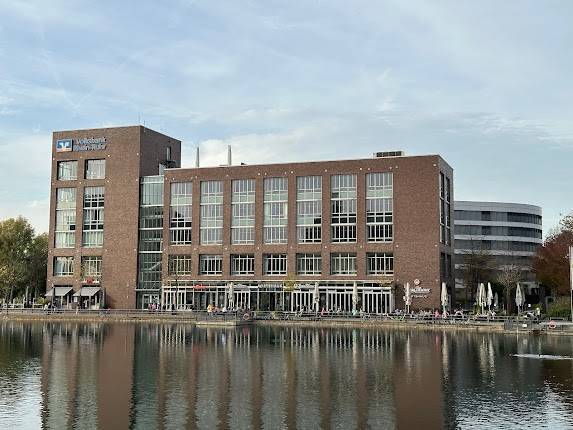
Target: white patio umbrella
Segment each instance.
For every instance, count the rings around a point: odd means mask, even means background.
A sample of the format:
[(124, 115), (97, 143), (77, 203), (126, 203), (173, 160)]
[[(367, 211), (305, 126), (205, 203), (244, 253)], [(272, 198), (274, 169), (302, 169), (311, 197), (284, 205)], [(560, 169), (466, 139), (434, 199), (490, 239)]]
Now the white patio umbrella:
[(448, 300), (449, 302), (447, 287), (445, 282), (442, 282), (441, 289), (441, 304), (443, 309), (443, 313), (445, 313), (448, 305)]
[(515, 302), (518, 308), (518, 315), (521, 310), (522, 305), (523, 307), (524, 301), (523, 292), (521, 287), (519, 283), (517, 283), (517, 287), (516, 292)]
[(488, 308), (488, 310), (492, 311), (491, 310), (491, 306), (493, 301), (493, 293), (492, 289), (491, 284), (492, 283), (488, 282), (487, 287), (487, 296), (486, 300)]
[(315, 310), (315, 312), (318, 312), (319, 310), (319, 286), (318, 282), (315, 282), (314, 290), (313, 295), (313, 302)]
[(358, 299), (358, 290), (357, 283), (355, 280), (353, 283), (352, 299), (353, 309), (354, 313), (357, 309)]
[(232, 282), (229, 284), (228, 293), (228, 308), (233, 308), (234, 306), (234, 285)]
[(483, 283), (479, 283), (478, 287), (477, 296), (477, 303), (481, 310), (482, 315), (484, 313), (484, 309), (486, 305), (486, 298), (485, 287)]
[(405, 287), (403, 299), (405, 303), (406, 311), (408, 314), (410, 311), (410, 307), (412, 299), (410, 289), (409, 282), (407, 282)]
[(498, 299), (498, 295), (497, 291), (494, 295), (494, 309), (497, 309), (498, 307), (499, 302)]

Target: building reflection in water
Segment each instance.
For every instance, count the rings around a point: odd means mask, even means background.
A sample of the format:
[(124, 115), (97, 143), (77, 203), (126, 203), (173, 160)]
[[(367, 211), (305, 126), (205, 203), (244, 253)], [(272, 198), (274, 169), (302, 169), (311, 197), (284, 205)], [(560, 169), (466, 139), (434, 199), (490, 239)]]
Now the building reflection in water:
[[(512, 353), (549, 352), (570, 355), (573, 341), (463, 332), (333, 328), (255, 327), (232, 329), (197, 329), (187, 325), (169, 324), (31, 324), (5, 323), (0, 325), (0, 365), (3, 370), (11, 366), (10, 381), (21, 381), (33, 362), (37, 363), (39, 382), (37, 389), (41, 411), (39, 418), (45, 429), (78, 428), (133, 429), (256, 428), (438, 428), (462, 426), (468, 423), (493, 425), (497, 419), (506, 423), (550, 413), (547, 421), (571, 418), (573, 364), (569, 361), (517, 360)], [(14, 408), (20, 399), (35, 393), (1, 394), (0, 404)], [(0, 387), (7, 383), (0, 374)], [(0, 424), (7, 418), (0, 413)]]

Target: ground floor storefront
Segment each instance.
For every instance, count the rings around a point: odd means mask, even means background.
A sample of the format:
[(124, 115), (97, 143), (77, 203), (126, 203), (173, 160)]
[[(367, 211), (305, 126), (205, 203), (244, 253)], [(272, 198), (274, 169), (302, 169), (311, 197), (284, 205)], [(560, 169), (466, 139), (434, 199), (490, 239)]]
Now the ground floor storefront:
[(280, 282), (274, 283), (253, 281), (249, 282), (194, 282), (180, 281), (163, 286), (160, 291), (138, 291), (137, 307), (141, 309), (160, 308), (158, 309), (198, 310), (216, 309), (220, 310), (245, 309), (268, 311), (284, 311), (293, 312), (302, 311), (353, 312), (360, 311), (376, 314), (390, 313), (394, 311), (395, 302), (393, 289), (389, 286), (382, 286), (378, 283), (363, 281), (350, 282), (340, 281), (320, 281), (305, 283), (293, 283), (289, 285)]

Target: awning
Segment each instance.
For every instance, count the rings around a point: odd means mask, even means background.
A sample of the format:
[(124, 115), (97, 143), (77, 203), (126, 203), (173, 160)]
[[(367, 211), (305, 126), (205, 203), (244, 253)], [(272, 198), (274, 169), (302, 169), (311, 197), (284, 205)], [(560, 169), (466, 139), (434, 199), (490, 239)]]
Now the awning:
[(46, 292), (45, 297), (47, 298), (51, 298), (55, 296), (58, 297), (63, 297), (70, 293), (74, 289), (71, 287), (66, 287), (68, 286), (64, 287), (55, 287)]
[(74, 293), (73, 297), (79, 297), (81, 294), (81, 297), (91, 297), (100, 291), (102, 289), (99, 287), (82, 287), (79, 291)]

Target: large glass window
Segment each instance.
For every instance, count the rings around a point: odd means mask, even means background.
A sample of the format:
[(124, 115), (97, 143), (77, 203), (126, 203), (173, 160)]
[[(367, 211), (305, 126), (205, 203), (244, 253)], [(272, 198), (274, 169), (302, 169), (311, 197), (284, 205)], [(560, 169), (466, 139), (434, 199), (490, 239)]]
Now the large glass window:
[(231, 244), (254, 244), (255, 220), (255, 181), (251, 179), (245, 180), (234, 180), (232, 183), (232, 210), (231, 233)]
[(82, 256), (81, 259), (81, 270), (82, 278), (85, 279), (99, 280), (101, 278), (102, 270), (102, 256)]
[(206, 255), (200, 255), (200, 275), (222, 275), (222, 255), (210, 255), (204, 254)]
[(313, 254), (305, 253), (303, 254), (297, 254), (296, 258), (297, 260), (297, 275), (321, 275), (321, 270), (322, 262), (320, 254)]
[(367, 271), (368, 275), (391, 275), (394, 273), (393, 262), (393, 253), (367, 253)]
[(104, 187), (84, 187), (84, 194), (83, 217), (83, 232), (82, 241), (84, 247), (101, 247), (103, 243), (104, 213)]
[(356, 225), (357, 221), (357, 200), (356, 175), (333, 175), (331, 178), (331, 226), (332, 234), (331, 241), (335, 243), (346, 242), (356, 242), (357, 233), (357, 229)]
[(297, 237), (298, 243), (317, 243), (321, 242), (322, 208), (322, 176), (297, 177)]
[(73, 276), (74, 272), (74, 257), (54, 257), (54, 276)]
[(372, 173), (366, 175), (367, 185), (366, 195), (367, 237), (369, 242), (388, 242), (393, 240), (393, 177), (392, 173)]
[(236, 255), (231, 255), (231, 275), (254, 275), (254, 263), (255, 259), (253, 254), (240, 254)]
[(357, 258), (355, 253), (332, 253), (331, 256), (331, 275), (356, 275), (357, 269), (356, 262)]
[(163, 214), (163, 208), (164, 200), (163, 196), (164, 184), (164, 177), (160, 175), (141, 177), (140, 194), (139, 244), (138, 273), (138, 288), (144, 290), (156, 290), (160, 288), (162, 276)]
[(171, 183), (170, 221), (170, 242), (174, 245), (188, 245), (192, 243), (192, 182), (183, 182), (181, 183)]
[(58, 188), (56, 191), (56, 214), (55, 237), (55, 248), (75, 248), (76, 214), (76, 188)]
[(96, 159), (94, 160), (86, 160), (85, 165), (85, 179), (105, 179), (105, 169), (106, 159)]
[(77, 180), (77, 166), (78, 165), (77, 161), (59, 161), (57, 164), (57, 180)]
[(170, 276), (187, 275), (192, 275), (192, 255), (170, 255), (168, 262), (168, 270)]
[(201, 200), (200, 241), (201, 245), (221, 245), (223, 237), (223, 181), (205, 181), (201, 183)]
[(287, 254), (267, 254), (263, 256), (263, 271), (265, 275), (287, 275)]
[(264, 181), (264, 244), (282, 244), (287, 243), (287, 231), (288, 191), (288, 182), (286, 177), (280, 177), (276, 178), (265, 178)]

